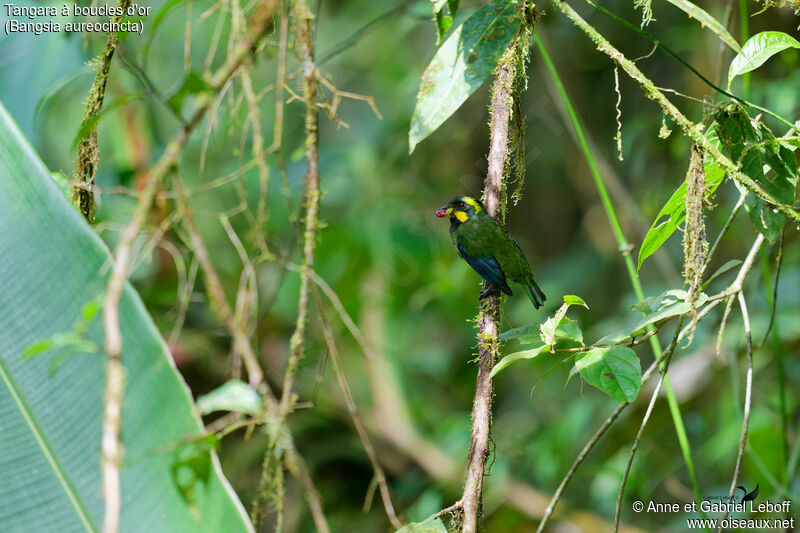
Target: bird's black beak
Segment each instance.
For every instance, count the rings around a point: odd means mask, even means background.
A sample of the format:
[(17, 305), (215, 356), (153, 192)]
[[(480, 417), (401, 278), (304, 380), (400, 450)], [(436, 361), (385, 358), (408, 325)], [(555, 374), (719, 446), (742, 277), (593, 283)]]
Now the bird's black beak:
[(451, 214), (453, 208), (448, 205), (446, 205), (441, 208), (437, 210), (435, 214), (436, 214), (437, 217), (442, 218), (447, 216)]

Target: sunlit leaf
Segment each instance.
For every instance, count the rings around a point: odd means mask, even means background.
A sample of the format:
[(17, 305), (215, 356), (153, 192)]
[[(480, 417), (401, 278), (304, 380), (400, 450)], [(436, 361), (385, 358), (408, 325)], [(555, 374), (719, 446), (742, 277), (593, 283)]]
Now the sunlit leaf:
[(691, 310), (691, 306), (688, 302), (682, 301), (666, 307), (660, 310), (650, 314), (641, 319), (632, 329), (632, 334), (643, 331), (647, 326), (668, 318), (684, 314)]
[(729, 68), (728, 81), (729, 86), (735, 76), (749, 72), (756, 69), (774, 55), (788, 48), (800, 48), (800, 42), (789, 35), (785, 33), (777, 31), (765, 31), (752, 36), (744, 45), (741, 52), (734, 58)]
[(554, 345), (557, 340), (557, 329), (567, 321), (572, 321), (566, 318), (566, 312), (571, 305), (581, 305), (589, 309), (585, 302), (579, 297), (572, 295), (565, 295), (562, 304), (556, 312), (543, 323), (539, 327), (541, 339), (544, 344), (550, 346)]
[(472, 14), (465, 22), (454, 29), (440, 47), (422, 77), (409, 132), (409, 153), (413, 152), (415, 146), (434, 131), (458, 109), (466, 99), (486, 81), (493, 72), (500, 58), (519, 29), (521, 20), (517, 13), (518, 0), (495, 0)]
[(703, 9), (688, 0), (667, 0), (671, 3), (688, 14), (692, 18), (696, 19), (705, 27), (707, 27), (717, 35), (723, 43), (727, 45), (737, 53), (741, 53), (742, 50), (737, 41), (730, 35), (725, 26)]
[[(625, 340), (635, 336), (641, 334), (646, 327), (657, 322), (688, 312), (692, 308), (687, 302), (688, 292), (682, 289), (671, 289), (656, 296), (652, 296), (631, 306), (635, 309), (645, 315), (633, 325), (610, 333), (592, 344), (596, 346), (606, 346), (620, 343)], [(708, 295), (702, 293), (697, 296), (694, 303), (695, 308), (702, 305), (708, 300)]]
[(579, 343), (583, 343), (583, 334), (577, 322), (572, 320), (563, 321), (556, 331), (556, 340), (564, 339), (574, 341)]
[(593, 343), (594, 346), (606, 346), (618, 344), (627, 339), (631, 337), (631, 328), (626, 328), (611, 332)]
[[(657, 322), (676, 316), (684, 314), (690, 311), (692, 307), (688, 301), (688, 293), (683, 290), (670, 290), (657, 297), (653, 306), (653, 311), (647, 314), (630, 330), (631, 335), (640, 334), (648, 326)], [(701, 293), (696, 298), (694, 302), (694, 308), (703, 305), (708, 299), (707, 294)]]
[(528, 326), (515, 328), (503, 332), (499, 335), (499, 339), (502, 341), (513, 339), (519, 339), (525, 336), (535, 335), (538, 339), (539, 325)]
[(253, 415), (260, 415), (263, 411), (263, 406), (260, 398), (256, 391), (252, 389), (249, 385), (239, 380), (230, 380), (221, 386), (208, 393), (197, 398), (196, 403), (198, 408), (202, 414), (206, 414), (217, 411), (230, 411), (243, 413)]
[(588, 309), (590, 308), (588, 306), (583, 299), (577, 296), (573, 295), (564, 295), (563, 300), (564, 304), (571, 305), (580, 305)]
[(437, 31), (437, 44), (439, 44), (451, 26), (453, 22), (453, 17), (450, 15), (445, 13), (443, 9), (435, 13), (435, 20)]
[(575, 367), (586, 382), (599, 389), (620, 402), (632, 402), (637, 396), (640, 388), (641, 376), (641, 365), (638, 357), (632, 349), (622, 346), (610, 346), (606, 347), (594, 348), (576, 360)]

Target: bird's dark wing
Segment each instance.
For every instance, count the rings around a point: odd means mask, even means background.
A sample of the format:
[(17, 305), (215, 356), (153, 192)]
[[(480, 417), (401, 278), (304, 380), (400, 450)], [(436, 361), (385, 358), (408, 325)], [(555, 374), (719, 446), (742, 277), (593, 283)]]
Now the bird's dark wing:
[(507, 284), (506, 277), (497, 260), (493, 257), (486, 256), (480, 257), (475, 257), (468, 254), (458, 236), (455, 243), (460, 256), (485, 280), (491, 285), (495, 286), (510, 295), (510, 289)]
[(525, 266), (528, 272), (524, 278), (515, 281), (519, 282), (525, 285), (528, 290), (530, 298), (535, 308), (537, 309), (542, 306), (544, 301), (546, 300), (546, 296), (535, 281), (531, 272), (530, 271), (530, 266), (521, 247), (515, 238), (509, 234), (513, 242), (519, 250), (522, 257), (525, 262)]

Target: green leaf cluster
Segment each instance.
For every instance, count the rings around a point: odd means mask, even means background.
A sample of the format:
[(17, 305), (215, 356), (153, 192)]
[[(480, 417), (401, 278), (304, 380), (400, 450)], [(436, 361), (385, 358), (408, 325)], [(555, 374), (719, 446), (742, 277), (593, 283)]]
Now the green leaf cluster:
[[(683, 290), (668, 290), (658, 296), (650, 297), (631, 307), (642, 313), (643, 317), (625, 328), (607, 335), (587, 347), (583, 341), (583, 333), (576, 321), (566, 316), (568, 308), (573, 305), (588, 307), (580, 297), (568, 295), (564, 297), (564, 302), (554, 314), (539, 325), (511, 329), (499, 335), (501, 341), (514, 340), (531, 347), (506, 355), (496, 364), (491, 373), (492, 378), (511, 364), (521, 360), (532, 359), (544, 353), (552, 353), (557, 349), (566, 348), (567, 353), (576, 353), (570, 379), (577, 373), (588, 383), (604, 392), (616, 400), (631, 402), (638, 394), (642, 375), (640, 361), (635, 351), (628, 346), (620, 344), (645, 333), (650, 326), (661, 324), (674, 317), (690, 312), (693, 306), (689, 301), (688, 291)], [(708, 297), (704, 292), (695, 298), (694, 307), (698, 307), (708, 301)], [(717, 276), (734, 266), (725, 264), (713, 277)]]
[[(774, 198), (784, 204), (794, 204), (798, 177), (798, 170), (794, 154), (796, 141), (784, 141), (776, 138), (767, 126), (759, 121), (751, 119), (743, 107), (736, 103), (732, 103), (716, 111), (715, 117), (715, 129), (720, 140), (723, 153), (739, 166), (742, 172), (752, 179)], [(756, 230), (763, 234), (773, 244), (787, 220), (787, 215), (779, 212), (759, 198), (749, 193), (745, 201), (745, 208)], [(747, 190), (737, 183), (743, 194)]]

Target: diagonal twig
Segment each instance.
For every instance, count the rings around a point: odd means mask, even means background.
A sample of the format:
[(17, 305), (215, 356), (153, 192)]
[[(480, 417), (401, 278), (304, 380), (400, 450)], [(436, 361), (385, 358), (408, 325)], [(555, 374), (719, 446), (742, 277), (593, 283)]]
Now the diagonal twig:
[[(743, 418), (740, 438), (738, 448), (738, 452), (731, 486), (729, 492), (728, 499), (725, 513), (720, 522), (724, 522), (729, 514), (729, 510), (739, 478), (743, 456), (746, 444), (749, 422), (752, 393), (753, 365), (752, 339), (749, 315), (745, 299), (742, 291), (738, 291), (738, 299), (742, 315), (745, 331), (747, 355), (747, 366), (746, 383)], [(719, 527), (718, 533), (722, 532), (722, 526)]]
[(283, 388), (280, 403), (280, 416), (284, 418), (291, 408), (294, 383), (298, 366), (303, 354), (308, 311), (308, 301), (311, 273), (313, 267), (319, 216), (320, 188), (318, 134), (317, 82), (311, 23), (313, 16), (304, 0), (298, 0), (293, 6), (298, 22), (297, 44), (300, 50), (303, 66), (303, 96), (306, 104), (305, 125), (305, 143), (307, 164), (305, 200), (306, 206), (304, 225), (303, 265), (300, 274), (300, 288), (298, 300), (298, 312), (294, 331), (290, 340), (290, 352), (284, 376)]
[(339, 359), (338, 352), (330, 326), (323, 310), (317, 286), (312, 286), (312, 292), (325, 339), (339, 386), (345, 398), (347, 407), (357, 433), (374, 471), (375, 480), (378, 486), (387, 516), (392, 525), (396, 529), (402, 528), (403, 524), (398, 518), (393, 505), (385, 473), (378, 460), (376, 452), (370, 440), (360, 416)]
[(666, 349), (662, 358), (657, 361), (661, 367), (659, 380), (654, 390), (637, 434), (632, 445), (630, 455), (621, 482), (616, 505), (614, 524), (614, 531), (615, 533), (619, 530), (622, 501), (626, 484), (638, 446), (659, 394), (667, 373), (672, 356), (677, 346), (683, 322), (686, 315), (682, 315), (679, 320), (670, 346)]

